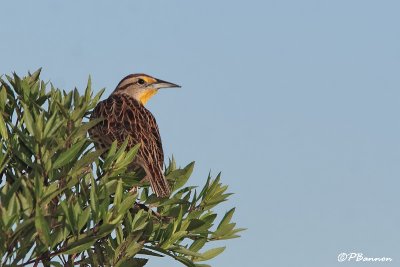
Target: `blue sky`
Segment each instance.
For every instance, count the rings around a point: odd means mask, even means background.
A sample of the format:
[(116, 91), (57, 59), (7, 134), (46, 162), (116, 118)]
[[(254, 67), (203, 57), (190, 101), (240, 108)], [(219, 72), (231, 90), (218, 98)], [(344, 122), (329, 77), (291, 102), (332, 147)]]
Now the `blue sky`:
[[(2, 1), (0, 8), (0, 74), (15, 72), (23, 74), (43, 66), (43, 78), (64, 89), (84, 88), (90, 73), (95, 88), (107, 87), (104, 98), (112, 91), (121, 78), (130, 73), (143, 72), (180, 84), (182, 88), (160, 92), (148, 105), (158, 120), (166, 154), (174, 155), (180, 165), (197, 161), (192, 184), (202, 184), (210, 170), (215, 175), (221, 170), (223, 180), (236, 195), (221, 209), (221, 213), (233, 206), (237, 207), (235, 219), (240, 227), (248, 228), (241, 238), (222, 243), (227, 245), (227, 251), (210, 263), (214, 266), (351, 266), (357, 263), (337, 263), (337, 255), (341, 252), (359, 252), (370, 257), (391, 257), (395, 262), (381, 265), (394, 266), (400, 259), (400, 215), (399, 211), (400, 135), (399, 113), (400, 87), (400, 1), (341, 0), (333, 1), (226, 1), (190, 1), (168, 0), (146, 1), (15, 1)], [(151, 262), (149, 266), (165, 266), (164, 260)]]

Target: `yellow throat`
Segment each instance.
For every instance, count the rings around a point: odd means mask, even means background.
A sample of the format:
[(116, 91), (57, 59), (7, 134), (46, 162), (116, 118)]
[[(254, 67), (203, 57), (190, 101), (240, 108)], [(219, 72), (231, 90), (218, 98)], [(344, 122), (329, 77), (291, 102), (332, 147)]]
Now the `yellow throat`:
[(151, 98), (156, 94), (158, 90), (156, 89), (148, 89), (146, 90), (140, 95), (139, 100), (144, 106), (148, 101)]

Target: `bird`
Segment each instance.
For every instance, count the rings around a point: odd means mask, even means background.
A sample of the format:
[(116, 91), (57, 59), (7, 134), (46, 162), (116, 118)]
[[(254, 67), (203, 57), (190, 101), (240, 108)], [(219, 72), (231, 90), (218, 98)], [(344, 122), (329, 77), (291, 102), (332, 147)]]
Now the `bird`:
[(168, 88), (181, 87), (179, 85), (156, 78), (146, 74), (140, 73), (136, 74), (130, 74), (122, 79), (108, 98), (98, 103), (91, 114), (90, 120), (102, 117), (101, 121), (89, 130), (89, 134), (95, 143), (96, 148), (108, 150), (113, 142), (117, 139), (117, 145), (121, 145), (128, 138), (127, 149), (134, 147), (136, 144), (140, 144), (139, 150), (133, 162), (129, 166), (133, 169), (142, 169), (145, 173), (145, 179), (148, 180), (153, 191), (158, 197), (167, 197), (171, 194), (171, 190), (163, 172), (164, 160), (164, 156), (161, 138), (156, 120), (152, 113), (145, 107), (146, 103), (162, 88)]

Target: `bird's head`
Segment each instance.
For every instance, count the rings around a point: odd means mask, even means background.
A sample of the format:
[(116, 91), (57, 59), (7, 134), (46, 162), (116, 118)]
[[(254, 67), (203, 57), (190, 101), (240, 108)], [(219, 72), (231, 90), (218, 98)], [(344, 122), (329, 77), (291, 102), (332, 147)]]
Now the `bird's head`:
[(114, 91), (114, 93), (123, 93), (129, 95), (144, 105), (146, 104), (149, 99), (157, 93), (159, 89), (163, 88), (167, 88), (180, 87), (179, 85), (161, 80), (145, 74), (131, 74), (122, 79)]

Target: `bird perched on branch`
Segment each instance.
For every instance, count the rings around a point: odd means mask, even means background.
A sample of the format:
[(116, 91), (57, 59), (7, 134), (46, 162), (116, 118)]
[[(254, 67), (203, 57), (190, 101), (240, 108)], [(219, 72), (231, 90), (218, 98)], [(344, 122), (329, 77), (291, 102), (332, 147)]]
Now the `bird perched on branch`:
[(138, 153), (132, 165), (135, 168), (139, 167), (143, 169), (155, 194), (160, 197), (165, 197), (170, 195), (170, 189), (167, 181), (163, 173), (164, 156), (161, 139), (156, 121), (151, 112), (144, 106), (150, 98), (154, 96), (161, 88), (181, 87), (179, 85), (158, 79), (145, 74), (131, 74), (122, 79), (113, 92), (107, 99), (98, 103), (92, 114), (91, 119), (100, 118), (104, 119), (90, 130), (90, 135), (95, 141), (97, 147), (108, 149), (115, 139), (120, 146), (127, 139), (129, 139), (127, 149), (137, 144), (141, 144)]

